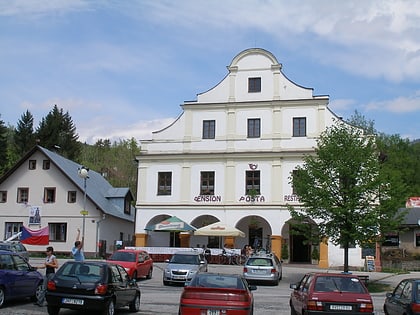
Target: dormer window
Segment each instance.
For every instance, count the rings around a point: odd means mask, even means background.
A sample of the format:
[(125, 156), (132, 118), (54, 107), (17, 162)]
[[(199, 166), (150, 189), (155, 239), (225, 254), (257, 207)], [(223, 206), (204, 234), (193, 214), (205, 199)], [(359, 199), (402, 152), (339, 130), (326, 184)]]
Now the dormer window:
[(259, 77), (255, 77), (253, 78), (248, 78), (248, 93), (262, 92), (261, 91), (261, 78)]

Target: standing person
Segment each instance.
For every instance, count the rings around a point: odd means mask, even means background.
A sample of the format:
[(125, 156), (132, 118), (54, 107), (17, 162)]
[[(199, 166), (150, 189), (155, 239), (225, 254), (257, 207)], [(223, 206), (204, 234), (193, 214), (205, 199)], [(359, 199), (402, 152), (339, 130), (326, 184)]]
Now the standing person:
[(33, 304), (40, 306), (44, 306), (46, 289), (47, 289), (47, 284), (48, 282), (52, 277), (55, 273), (55, 269), (58, 268), (58, 261), (54, 253), (53, 247), (50, 246), (46, 248), (46, 255), (47, 255), (43, 266), (35, 267), (38, 269), (46, 269), (43, 284), (43, 289), (40, 293), (38, 297), (38, 301)]
[(71, 251), (74, 259), (76, 261), (84, 261), (85, 257), (82, 249), (84, 240), (80, 241), (80, 229), (77, 229), (77, 233), (76, 240), (74, 244), (74, 246)]

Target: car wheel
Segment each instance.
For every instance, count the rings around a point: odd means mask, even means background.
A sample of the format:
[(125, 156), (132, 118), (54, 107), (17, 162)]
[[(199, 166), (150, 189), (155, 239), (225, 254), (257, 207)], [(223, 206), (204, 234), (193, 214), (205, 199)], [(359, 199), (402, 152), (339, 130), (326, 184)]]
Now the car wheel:
[(130, 303), (129, 308), (131, 312), (138, 312), (140, 309), (140, 294), (136, 294), (135, 299)]
[(134, 271), (132, 278), (132, 279), (137, 280), (138, 279), (137, 272), (138, 271)]
[(48, 314), (51, 315), (58, 315), (60, 310), (60, 308), (56, 306), (54, 306), (48, 305), (47, 308)]
[(169, 282), (165, 280), (163, 280), (163, 285), (167, 286), (168, 284), (169, 286)]
[(114, 315), (115, 313), (115, 305), (113, 299), (109, 299), (105, 304), (105, 308), (103, 310), (102, 314), (105, 315)]
[(151, 279), (152, 277), (153, 270), (154, 269), (150, 268), (148, 273), (146, 277), (147, 279)]
[(5, 293), (3, 288), (1, 286), (0, 289), (0, 309), (3, 305), (5, 300)]
[(30, 298), (34, 301), (38, 301), (41, 299), (39, 299), (42, 294), (44, 294), (44, 288), (43, 283), (40, 283), (36, 288), (34, 296), (33, 296)]
[(384, 304), (383, 311), (384, 309), (384, 314), (386, 315), (390, 315), (389, 314), (385, 305)]

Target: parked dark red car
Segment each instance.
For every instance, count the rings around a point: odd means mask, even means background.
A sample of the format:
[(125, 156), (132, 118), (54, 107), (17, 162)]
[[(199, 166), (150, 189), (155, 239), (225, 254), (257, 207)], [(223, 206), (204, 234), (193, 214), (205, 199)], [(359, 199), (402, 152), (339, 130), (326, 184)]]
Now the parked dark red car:
[(148, 279), (152, 278), (153, 268), (153, 260), (146, 251), (142, 250), (126, 249), (115, 251), (106, 261), (118, 264), (124, 267), (127, 272), (132, 279), (137, 279), (143, 277)]
[(289, 285), (292, 290), (290, 301), (291, 314), (306, 315), (320, 314), (373, 315), (374, 310), (372, 298), (363, 282), (355, 275), (343, 273), (309, 273), (304, 275), (300, 282)]
[(191, 281), (186, 284), (180, 298), (179, 315), (200, 315), (204, 314), (219, 315), (249, 315), (253, 314), (254, 301), (252, 291), (256, 289), (256, 286), (250, 286), (242, 275), (234, 274), (223, 274), (203, 272), (199, 272), (193, 277)]

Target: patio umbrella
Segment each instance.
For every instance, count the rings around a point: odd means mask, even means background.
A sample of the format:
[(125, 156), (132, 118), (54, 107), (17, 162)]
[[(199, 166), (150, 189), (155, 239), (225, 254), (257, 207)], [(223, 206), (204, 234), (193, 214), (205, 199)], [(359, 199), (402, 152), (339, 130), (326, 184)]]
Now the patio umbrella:
[(232, 226), (230, 226), (225, 223), (219, 221), (215, 223), (205, 226), (194, 231), (194, 235), (209, 236), (224, 236), (245, 237), (245, 233), (238, 229)]
[(144, 229), (149, 231), (176, 232), (183, 232), (194, 231), (197, 229), (175, 216), (172, 216), (156, 224), (148, 226)]

